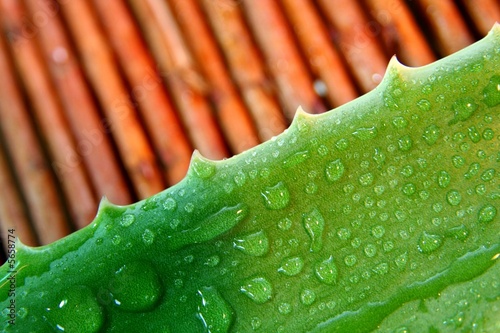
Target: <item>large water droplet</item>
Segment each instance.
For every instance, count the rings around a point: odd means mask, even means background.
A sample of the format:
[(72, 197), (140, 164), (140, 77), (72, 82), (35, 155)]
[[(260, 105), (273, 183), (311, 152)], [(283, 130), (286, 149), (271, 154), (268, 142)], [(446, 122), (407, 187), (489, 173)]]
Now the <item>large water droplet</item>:
[(132, 262), (124, 265), (115, 272), (114, 276), (109, 284), (110, 288), (109, 291), (114, 304), (121, 309), (125, 311), (140, 312), (147, 311), (153, 309), (159, 300), (162, 294), (162, 285), (156, 272), (150, 264), (143, 262)]
[(401, 151), (409, 151), (412, 147), (413, 143), (411, 137), (408, 135), (406, 135), (398, 139), (398, 145)]
[(468, 129), (468, 135), (472, 142), (476, 143), (480, 141), (481, 140), (481, 136), (479, 132), (475, 126), (470, 126)]
[(359, 128), (355, 131), (352, 134), (356, 137), (361, 140), (367, 140), (375, 138), (377, 136), (378, 132), (376, 127), (361, 127), (363, 128)]
[(495, 75), (490, 78), (489, 82), (486, 86), (483, 91), (483, 100), (486, 105), (490, 107), (496, 106), (496, 105), (500, 104), (500, 77), (499, 75)]
[(264, 277), (256, 277), (246, 280), (240, 288), (240, 291), (248, 297), (253, 301), (258, 304), (262, 304), (268, 301), (272, 298), (272, 292), (273, 292), (271, 283)]
[(486, 182), (491, 181), (494, 177), (496, 172), (495, 169), (491, 168), (484, 171), (481, 176), (481, 179)]
[(374, 177), (372, 173), (366, 173), (361, 175), (360, 174), (358, 181), (359, 179), (359, 183), (363, 186), (368, 186), (372, 184), (374, 179)]
[(264, 199), (264, 203), (267, 208), (273, 210), (277, 210), (285, 208), (289, 204), (290, 200), (290, 195), (288, 189), (283, 182), (280, 182), (275, 185), (271, 187), (266, 187), (261, 193)]
[(309, 151), (302, 151), (294, 154), (289, 157), (283, 161), (284, 168), (288, 168), (293, 167), (307, 160), (310, 156), (310, 155)]
[(325, 223), (324, 219), (322, 215), (318, 209), (314, 208), (310, 212), (303, 214), (303, 225), (311, 241), (310, 250), (312, 252), (317, 252), (322, 249), (323, 244), (322, 239)]
[(486, 223), (493, 221), (497, 214), (497, 210), (494, 206), (490, 204), (486, 204), (479, 210), (478, 214), (478, 218), (479, 222)]
[(87, 332), (94, 333), (101, 331), (104, 321), (104, 313), (96, 298), (88, 287), (82, 286), (73, 286), (59, 297), (57, 302), (46, 309), (46, 316), (49, 322), (56, 331), (73, 332)]
[(463, 225), (461, 225), (454, 227), (451, 228), (447, 230), (445, 235), (449, 237), (452, 237), (459, 240), (463, 241), (468, 237), (469, 233), (469, 232), (466, 226), (462, 224)]
[(328, 259), (318, 262), (315, 266), (315, 273), (320, 282), (330, 285), (337, 283), (338, 274), (338, 270), (332, 255)]
[(449, 204), (453, 206), (460, 204), (462, 197), (460, 193), (456, 190), (450, 190), (446, 195), (446, 199)]
[(464, 97), (459, 99), (454, 103), (452, 107), (454, 112), (454, 118), (449, 123), (450, 125), (456, 123), (460, 121), (464, 121), (470, 118), (475, 111), (477, 110), (478, 106), (472, 98), (468, 97)]
[(464, 176), (467, 180), (468, 179), (472, 178), (474, 176), (478, 173), (480, 168), (480, 164), (476, 162), (470, 164), (468, 171), (464, 174)]
[(198, 290), (198, 294), (200, 298), (197, 315), (201, 320), (205, 328), (208, 333), (226, 333), (229, 331), (233, 318), (233, 311), (229, 305), (214, 287), (203, 287)]
[(438, 126), (433, 124), (425, 128), (422, 136), (425, 141), (428, 145), (433, 145), (438, 139), (440, 134), (440, 130)]
[(334, 182), (341, 178), (345, 171), (345, 167), (340, 159), (338, 159), (329, 163), (328, 163), (325, 170), (327, 179), (331, 182)]
[(120, 221), (120, 225), (124, 227), (128, 227), (129, 226), (135, 222), (135, 215), (131, 214), (127, 214), (123, 215)]
[(303, 260), (299, 257), (291, 257), (283, 260), (279, 269), (277, 271), (281, 273), (288, 276), (293, 276), (298, 274), (302, 271), (304, 264)]
[(301, 291), (300, 296), (301, 303), (305, 305), (311, 305), (315, 302), (316, 298), (316, 294), (313, 290), (309, 289), (305, 289)]
[(234, 247), (238, 249), (244, 253), (248, 255), (255, 256), (262, 256), (268, 253), (269, 249), (269, 242), (267, 236), (262, 230), (257, 232), (239, 237), (235, 239), (233, 243)]
[(430, 253), (438, 249), (442, 245), (443, 241), (443, 240), (441, 236), (435, 234), (431, 234), (424, 231), (419, 239), (418, 244), (418, 249), (420, 252), (425, 254)]
[(437, 177), (438, 184), (441, 188), (445, 188), (450, 184), (451, 178), (450, 174), (446, 171), (444, 170), (442, 170), (438, 172), (438, 179)]

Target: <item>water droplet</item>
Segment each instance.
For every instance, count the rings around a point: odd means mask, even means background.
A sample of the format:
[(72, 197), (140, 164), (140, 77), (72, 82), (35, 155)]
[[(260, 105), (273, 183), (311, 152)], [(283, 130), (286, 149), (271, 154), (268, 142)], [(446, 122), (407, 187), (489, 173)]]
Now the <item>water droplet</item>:
[(416, 191), (416, 186), (412, 183), (407, 183), (402, 187), (402, 191), (405, 195), (409, 196), (415, 193)]
[(288, 218), (282, 218), (278, 223), (278, 228), (284, 231), (285, 231), (289, 230), (292, 226), (292, 221)]
[(373, 272), (379, 275), (384, 275), (388, 273), (389, 269), (389, 265), (386, 263), (380, 263), (372, 269)]
[(462, 167), (465, 163), (465, 159), (461, 156), (457, 155), (454, 155), (452, 158), (452, 162), (455, 167), (458, 168)]
[(451, 178), (450, 174), (444, 170), (442, 170), (438, 172), (438, 179), (437, 177), (438, 184), (441, 188), (445, 188), (450, 184)]
[(115, 235), (111, 238), (113, 239), (111, 240), (114, 245), (119, 245), (121, 242), (121, 236), (117, 235)]
[(283, 260), (279, 269), (277, 271), (281, 273), (288, 276), (294, 276), (298, 274), (302, 271), (304, 264), (302, 258), (298, 257), (291, 257)]
[(154, 242), (155, 235), (154, 234), (150, 229), (145, 229), (142, 235), (142, 239), (145, 245), (149, 246), (150, 245)]
[(323, 145), (320, 145), (317, 150), (319, 155), (321, 156), (325, 156), (327, 155), (329, 150), (327, 146)]
[(280, 313), (285, 315), (290, 313), (292, 311), (292, 307), (290, 303), (284, 302), (282, 303), (280, 303), (278, 307), (278, 310)]
[(46, 308), (46, 316), (48, 320), (57, 331), (72, 332), (87, 332), (94, 333), (100, 332), (104, 322), (104, 313), (96, 298), (88, 287), (82, 286), (74, 286), (58, 297), (58, 301), (52, 306)]
[(284, 160), (283, 163), (284, 167), (287, 168), (293, 167), (307, 160), (310, 156), (310, 155), (309, 151), (301, 151), (292, 155)]
[(162, 286), (158, 276), (153, 268), (150, 264), (143, 262), (132, 262), (124, 265), (116, 271), (109, 285), (111, 298), (116, 306), (125, 311), (140, 312), (147, 311), (153, 309), (159, 300), (162, 294)]
[(377, 250), (375, 246), (376, 245), (371, 244), (367, 244), (364, 249), (364, 252), (366, 256), (370, 258), (376, 255)]
[(486, 86), (483, 91), (483, 100), (486, 105), (490, 107), (496, 106), (496, 105), (500, 104), (500, 77), (499, 75), (495, 75), (490, 78), (489, 82)]
[(408, 262), (408, 253), (406, 252), (396, 257), (394, 261), (399, 270), (404, 270)]
[(349, 239), (351, 235), (351, 231), (349, 229), (345, 228), (340, 228), (337, 232), (338, 237), (342, 240), (347, 240)]
[(216, 167), (214, 162), (209, 160), (202, 157), (199, 154), (195, 154), (192, 159), (191, 162), (191, 167), (194, 171), (194, 172), (199, 178), (206, 179), (210, 178), (215, 173)]
[(380, 195), (384, 193), (385, 191), (385, 187), (382, 185), (378, 185), (374, 187), (374, 192), (378, 195)]
[(453, 206), (460, 204), (462, 197), (460, 193), (456, 190), (450, 190), (446, 195), (446, 199), (449, 204)]
[(124, 227), (128, 227), (129, 226), (135, 222), (135, 215), (131, 214), (127, 214), (123, 215), (120, 221), (120, 225)]
[(495, 169), (494, 169), (491, 168), (484, 171), (481, 176), (481, 179), (486, 182), (489, 181), (491, 181), (494, 177), (496, 172)]
[(407, 165), (403, 167), (401, 171), (401, 174), (406, 177), (411, 177), (409, 176), (413, 175), (414, 171), (413, 167), (411, 165)]
[(422, 99), (417, 102), (417, 107), (418, 105), (419, 109), (425, 112), (425, 111), (429, 111), (431, 108), (431, 103), (426, 99)]
[(449, 123), (450, 125), (456, 123), (460, 121), (464, 121), (470, 118), (475, 111), (477, 110), (478, 106), (472, 98), (468, 97), (464, 97), (459, 99), (454, 103), (452, 107), (454, 112), (454, 118)]
[(273, 210), (279, 210), (287, 207), (290, 201), (290, 195), (288, 189), (283, 182), (280, 182), (275, 185), (271, 187), (266, 187), (261, 193), (264, 199), (264, 203), (267, 208)]
[(352, 254), (351, 255), (347, 255), (344, 259), (344, 261), (345, 265), (351, 267), (353, 266), (357, 263), (357, 259), (356, 255)]
[(384, 164), (385, 160), (386, 160), (386, 156), (384, 152), (380, 149), (379, 148), (375, 148), (374, 152), (373, 159), (379, 166)]
[(239, 170), (237, 174), (234, 177), (234, 182), (235, 182), (237, 186), (242, 187), (246, 182), (246, 177), (245, 173), (241, 170)]
[(372, 184), (374, 180), (374, 177), (372, 173), (366, 173), (362, 175), (358, 178), (359, 182), (362, 186), (368, 186)]
[(412, 141), (411, 137), (408, 135), (406, 135), (398, 139), (398, 145), (401, 151), (409, 151), (412, 147), (413, 142)]
[(268, 301), (272, 298), (272, 286), (270, 282), (264, 277), (254, 277), (246, 280), (240, 288), (240, 291), (248, 297), (253, 301), (258, 304), (262, 304)]
[(301, 291), (300, 296), (301, 303), (305, 305), (311, 305), (315, 302), (316, 298), (316, 294), (313, 290), (309, 289), (305, 289)]
[(438, 235), (434, 234), (431, 234), (424, 231), (420, 237), (418, 243), (418, 249), (420, 252), (425, 254), (430, 253), (438, 249), (442, 245), (443, 241), (442, 237)]
[(314, 182), (310, 182), (306, 184), (305, 191), (308, 194), (315, 194), (317, 192), (318, 188), (318, 187)]
[(205, 263), (204, 263), (206, 266), (213, 267), (217, 266), (220, 262), (221, 259), (220, 258), (218, 255), (212, 255), (206, 259)]
[(475, 126), (470, 126), (468, 129), (468, 135), (472, 142), (476, 143), (480, 141), (481, 140), (481, 136), (479, 132)]
[(490, 204), (486, 204), (479, 210), (478, 214), (478, 218), (479, 222), (486, 223), (493, 221), (497, 214), (497, 210), (494, 206)]
[(468, 171), (464, 174), (464, 176), (467, 180), (468, 179), (472, 178), (474, 176), (478, 173), (480, 168), (480, 164), (476, 162), (470, 164)]
[(267, 236), (262, 230), (257, 232), (239, 237), (233, 241), (233, 246), (244, 253), (251, 256), (262, 256), (268, 253), (269, 249), (269, 242)]
[(347, 139), (343, 138), (341, 139), (339, 139), (335, 144), (336, 148), (341, 151), (345, 151), (348, 147), (349, 145), (349, 141)]
[(356, 137), (361, 140), (367, 140), (375, 138), (377, 136), (378, 132), (376, 127), (362, 127), (360, 128), (359, 128), (355, 131), (352, 134)]
[(486, 128), (483, 132), (482, 136), (483, 138), (483, 139), (488, 141), (493, 139), (495, 135), (494, 131), (490, 128)]
[(384, 241), (383, 247), (385, 252), (389, 252), (393, 250), (394, 248), (394, 243), (391, 241), (386, 241), (385, 243)]
[(251, 320), (251, 326), (253, 330), (257, 330), (261, 327), (262, 323), (262, 320), (258, 317), (253, 317)]
[(433, 124), (425, 128), (422, 136), (425, 141), (428, 145), (433, 145), (438, 139), (440, 134), (440, 130), (438, 126)]
[(207, 332), (212, 333), (226, 333), (229, 331), (233, 318), (233, 312), (230, 306), (222, 297), (214, 287), (203, 287), (198, 290), (198, 295), (200, 299), (198, 303), (198, 311), (197, 315), (204, 325)]
[(385, 228), (381, 225), (377, 225), (372, 228), (371, 233), (374, 237), (378, 239), (384, 236), (385, 232)]
[(316, 263), (315, 268), (315, 273), (320, 282), (330, 285), (337, 283), (338, 274), (338, 270), (332, 255), (327, 259)]
[(189, 213), (192, 213), (195, 207), (193, 203), (189, 202), (188, 204), (187, 202), (184, 208), (185, 211)]
[(469, 233), (469, 232), (466, 226), (462, 224), (463, 225), (461, 225), (454, 227), (451, 228), (447, 230), (445, 235), (449, 237), (452, 237), (459, 240), (463, 241), (468, 237)]
[(341, 160), (337, 158), (337, 160), (331, 162), (327, 164), (325, 172), (326, 172), (327, 181), (334, 182), (340, 179), (344, 173), (345, 172), (345, 168)]
[(177, 207), (177, 203), (174, 198), (169, 197), (163, 202), (163, 206), (165, 210), (171, 211), (175, 210)]
[(392, 123), (396, 128), (402, 129), (407, 127), (408, 123), (408, 122), (404, 117), (398, 116), (396, 117), (394, 117)]
[(325, 223), (324, 219), (322, 215), (318, 209), (313, 208), (310, 212), (303, 214), (303, 225), (311, 241), (310, 250), (312, 252), (316, 252), (320, 251), (323, 245), (322, 239)]

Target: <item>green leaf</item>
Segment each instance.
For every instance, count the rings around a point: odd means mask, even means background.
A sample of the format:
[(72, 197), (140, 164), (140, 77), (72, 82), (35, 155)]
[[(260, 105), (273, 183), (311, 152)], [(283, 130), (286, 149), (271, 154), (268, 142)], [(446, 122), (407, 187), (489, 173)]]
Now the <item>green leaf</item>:
[(392, 60), (380, 87), (354, 101), (325, 114), (312, 117), (299, 110), (290, 128), (283, 134), (255, 148), (224, 161), (214, 162), (194, 154), (188, 174), (182, 182), (148, 199), (129, 206), (114, 206), (104, 199), (93, 224), (50, 245), (33, 249), (17, 242), (17, 250), (0, 270), (0, 299), (3, 310), (2, 329), (6, 332), (177, 332), (496, 332), (500, 330), (500, 264), (499, 169), (500, 157), (500, 30), (498, 24), (485, 39), (451, 56), (423, 68), (409, 69)]

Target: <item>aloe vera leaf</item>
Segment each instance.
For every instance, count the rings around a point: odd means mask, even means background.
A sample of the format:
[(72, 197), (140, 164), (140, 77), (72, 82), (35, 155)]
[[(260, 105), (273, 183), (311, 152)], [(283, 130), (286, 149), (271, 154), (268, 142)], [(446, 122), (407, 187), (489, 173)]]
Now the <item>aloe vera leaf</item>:
[[(235, 157), (217, 163), (194, 154), (187, 176), (178, 184), (146, 200), (127, 206), (116, 206), (103, 199), (93, 224), (52, 244), (32, 249), (18, 242), (15, 257), (0, 268), (0, 297), (4, 318), (2, 329), (6, 332), (175, 332), (415, 332), (498, 331), (500, 327), (500, 265), (499, 190), (500, 130), (500, 28), (497, 24), (487, 37), (468, 48), (428, 66), (411, 70), (392, 60), (380, 87), (356, 100), (323, 115), (312, 116), (299, 111), (290, 128), (278, 137)], [(15, 313), (14, 321), (9, 323), (9, 313)]]

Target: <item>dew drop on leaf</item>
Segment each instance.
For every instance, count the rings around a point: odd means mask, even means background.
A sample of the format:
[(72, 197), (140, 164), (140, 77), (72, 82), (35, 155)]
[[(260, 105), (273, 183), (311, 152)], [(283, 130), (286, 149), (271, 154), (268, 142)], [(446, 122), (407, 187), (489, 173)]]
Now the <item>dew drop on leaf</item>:
[(442, 237), (438, 235), (434, 234), (428, 233), (424, 231), (420, 237), (418, 241), (418, 249), (421, 253), (426, 254), (430, 253), (438, 249), (442, 245), (443, 241)]
[(408, 135), (406, 135), (398, 139), (398, 145), (400, 149), (400, 150), (405, 152), (410, 150), (412, 147), (413, 143), (411, 137)]
[(304, 266), (304, 261), (299, 257), (289, 257), (291, 258), (286, 258), (281, 262), (281, 266), (277, 271), (285, 275), (290, 276), (294, 276), (300, 273), (302, 270)]
[(145, 245), (149, 246), (150, 245), (154, 242), (155, 235), (151, 230), (146, 228), (143, 233), (142, 236), (142, 241), (143, 241)]
[(456, 123), (460, 121), (464, 121), (470, 118), (477, 109), (479, 105), (470, 97), (463, 97), (454, 102), (452, 107), (454, 112), (454, 118), (449, 123), (450, 125)]
[(197, 315), (208, 332), (213, 333), (227, 333), (229, 330), (233, 320), (233, 312), (230, 306), (223, 298), (217, 290), (213, 287), (204, 287), (199, 289), (197, 293), (199, 297)]
[(354, 266), (357, 262), (357, 258), (356, 255), (352, 254), (351, 255), (347, 255), (344, 259), (344, 262), (346, 266), (350, 267)]
[(75, 286), (58, 297), (58, 301), (46, 308), (47, 313), (46, 315), (47, 319), (57, 331), (72, 332), (84, 332), (95, 333), (100, 332), (104, 322), (104, 315), (103, 310), (99, 304), (97, 299), (89, 288), (85, 286)]
[(461, 202), (462, 198), (461, 194), (456, 190), (450, 190), (446, 195), (446, 199), (449, 204), (453, 206), (457, 206)]
[(308, 305), (312, 305), (315, 302), (316, 298), (316, 294), (313, 290), (309, 289), (305, 289), (301, 291), (300, 295), (300, 299), (301, 303), (308, 306)]
[(363, 186), (368, 186), (372, 184), (374, 179), (374, 177), (372, 173), (366, 173), (359, 176), (359, 183)]
[(334, 182), (340, 179), (344, 173), (345, 172), (345, 168), (341, 160), (337, 159), (327, 164), (325, 171), (327, 180), (331, 182)]
[(253, 256), (262, 256), (268, 253), (269, 249), (269, 243), (268, 239), (266, 235), (263, 231), (259, 231), (254, 233), (235, 238), (233, 242), (233, 246), (237, 249), (248, 255)]
[(325, 223), (324, 219), (321, 213), (318, 209), (314, 208), (310, 212), (303, 214), (303, 225), (309, 237), (311, 242), (310, 247), (310, 252), (316, 252), (320, 251), (323, 245), (323, 241), (322, 240)]
[(490, 107), (496, 106), (496, 105), (500, 104), (500, 77), (499, 75), (495, 75), (490, 78), (489, 82), (486, 86), (483, 91), (483, 100), (486, 105)]
[(128, 227), (129, 226), (135, 222), (135, 216), (132, 214), (127, 214), (123, 215), (120, 221), (120, 225), (124, 227)]
[(352, 133), (355, 137), (361, 140), (367, 140), (375, 138), (377, 136), (378, 132), (376, 127), (361, 127)]
[(330, 285), (337, 283), (338, 274), (338, 270), (334, 260), (333, 256), (331, 256), (325, 260), (316, 263), (315, 268), (315, 274), (319, 281), (325, 284)]
[(177, 208), (177, 204), (176, 200), (170, 197), (163, 202), (163, 208), (169, 211), (172, 211), (176, 209)]
[(267, 208), (273, 210), (279, 210), (284, 208), (288, 206), (290, 199), (290, 195), (288, 189), (283, 182), (280, 182), (275, 185), (271, 187), (267, 187), (260, 193), (264, 199), (264, 203)]
[(431, 108), (431, 103), (426, 99), (422, 99), (417, 102), (417, 104), (418, 108), (423, 111), (429, 111)]
[(434, 124), (432, 124), (424, 129), (424, 132), (422, 136), (425, 141), (428, 145), (432, 145), (436, 143), (438, 139), (440, 134), (440, 130), (438, 126)]
[(240, 288), (241, 292), (253, 301), (258, 304), (262, 304), (268, 302), (272, 297), (272, 291), (273, 293), (272, 284), (264, 277), (260, 276), (249, 279), (245, 280)]
[(490, 204), (486, 204), (479, 210), (478, 214), (478, 218), (479, 222), (486, 223), (493, 221), (497, 214), (497, 210), (494, 206)]
[(481, 136), (479, 132), (475, 126), (470, 126), (468, 129), (468, 135), (470, 139), (473, 143), (477, 143), (481, 140)]
[(381, 225), (377, 225), (372, 228), (371, 232), (374, 237), (378, 239), (384, 236), (385, 232), (385, 228)]

